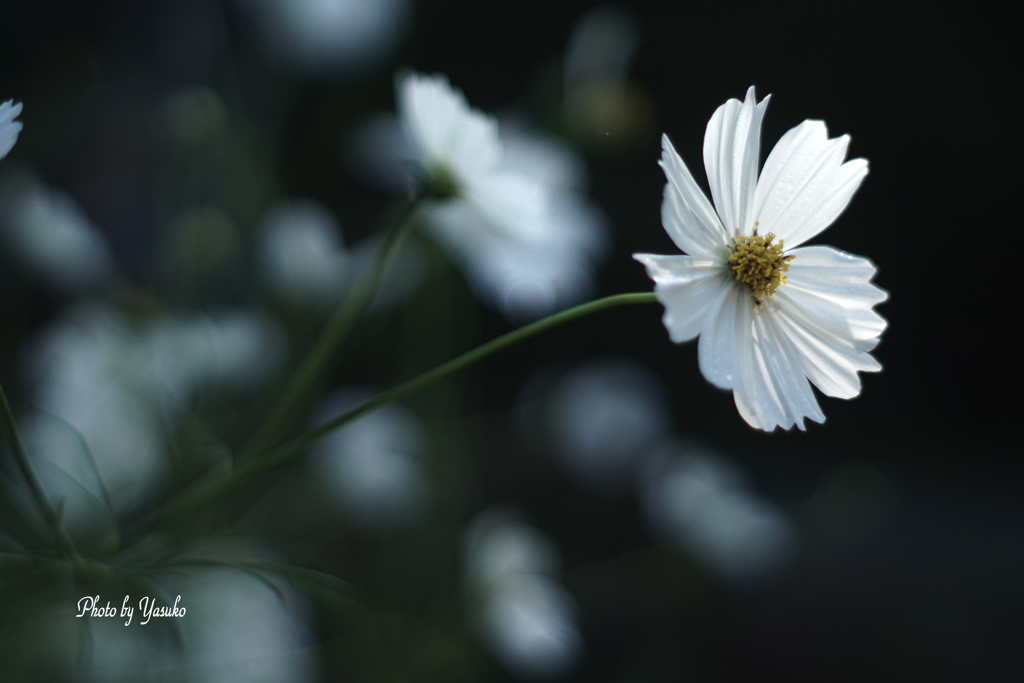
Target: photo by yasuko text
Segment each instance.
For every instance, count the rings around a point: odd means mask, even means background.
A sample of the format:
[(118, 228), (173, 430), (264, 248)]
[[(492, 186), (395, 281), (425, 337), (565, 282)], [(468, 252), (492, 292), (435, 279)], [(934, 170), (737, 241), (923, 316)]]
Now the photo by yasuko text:
[[(77, 604), (79, 612), (75, 617), (117, 617), (126, 618), (125, 625), (130, 625), (134, 612), (134, 608), (130, 603), (130, 596), (125, 595), (119, 613), (116, 607), (111, 607), (109, 599), (104, 607), (100, 605), (100, 595), (82, 597)], [(145, 625), (154, 617), (171, 617), (180, 618), (186, 616), (186, 608), (178, 605), (182, 596), (178, 595), (175, 599), (173, 606), (158, 606), (155, 599), (145, 596), (140, 599), (138, 603), (140, 614), (140, 624)]]

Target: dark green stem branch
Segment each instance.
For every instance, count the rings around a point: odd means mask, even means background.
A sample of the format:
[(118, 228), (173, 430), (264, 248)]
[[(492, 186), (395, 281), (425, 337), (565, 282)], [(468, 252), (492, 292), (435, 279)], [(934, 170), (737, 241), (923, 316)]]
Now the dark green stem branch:
[(289, 441), (274, 449), (253, 457), (233, 470), (202, 480), (147, 518), (135, 534), (143, 533), (162, 520), (194, 509), (214, 499), (252, 477), (282, 465), (296, 457), (313, 443), (331, 431), (368, 412), (416, 392), (493, 354), (539, 333), (567, 322), (609, 308), (629, 304), (654, 303), (658, 300), (653, 293), (627, 293), (598, 299), (552, 315), (501, 336), (376, 396), (355, 407), (316, 429)]
[(375, 260), (365, 274), (331, 317), (295, 372), (269, 415), (261, 424), (255, 435), (240, 448), (235, 457), (235, 464), (243, 465), (278, 440), (302, 405), (311, 389), (322, 376), (335, 352), (367, 308), (380, 285), (390, 263), (415, 220), (414, 212), (421, 199), (417, 198), (408, 203), (378, 251)]

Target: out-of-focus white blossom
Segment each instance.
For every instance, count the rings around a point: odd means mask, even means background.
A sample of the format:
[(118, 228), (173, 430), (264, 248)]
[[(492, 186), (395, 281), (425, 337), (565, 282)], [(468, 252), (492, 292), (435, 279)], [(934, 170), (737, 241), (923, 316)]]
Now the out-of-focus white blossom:
[(22, 129), (22, 123), (14, 120), (20, 115), (23, 105), (19, 103), (14, 104), (13, 100), (9, 100), (0, 105), (0, 159), (4, 158), (10, 151), (16, 142), (19, 134)]
[(95, 536), (109, 530), (110, 517), (127, 511), (154, 489), (167, 467), (165, 445), (177, 411), (188, 405), (197, 392), (208, 386), (244, 391), (266, 377), (283, 357), (283, 333), (268, 318), (242, 310), (184, 320), (171, 317), (133, 327), (112, 310), (98, 305), (84, 305), (72, 310), (45, 332), (30, 351), (27, 366), (34, 406), (39, 410), (25, 417), (23, 430), (28, 452), (36, 459), (41, 479), (53, 498), (63, 502), (64, 521), (75, 536)]
[(101, 283), (111, 272), (113, 264), (112, 250), (106, 238), (87, 217), (81, 207), (72, 199), (61, 191), (48, 188), (27, 174), (12, 174), (0, 181), (0, 225), (5, 243), (12, 255), (26, 268), (58, 291), (69, 293), (91, 288)]
[[(276, 581), (280, 594), (252, 574), (232, 569), (201, 569), (183, 568), (173, 577), (159, 577), (150, 584), (145, 596), (155, 600), (157, 607), (173, 607), (178, 596), (177, 608), (186, 610), (183, 618), (152, 618), (147, 624), (138, 601), (144, 595), (133, 592), (128, 604), (134, 608), (130, 624), (126, 626), (127, 617), (88, 620), (88, 624), (61, 613), (60, 620), (80, 629), (89, 627), (90, 635), (83, 646), (81, 634), (62, 633), (63, 649), (73, 651), (88, 647), (85, 659), (92, 665), (85, 670), (71, 653), (63, 655), (73, 680), (136, 683), (186, 679), (198, 683), (303, 683), (320, 680), (316, 641), (311, 628), (311, 610), (302, 597), (281, 580)], [(120, 613), (121, 602), (114, 598), (109, 604)], [(101, 596), (100, 607), (106, 603), (106, 596)]]
[[(319, 440), (313, 450), (313, 457), (333, 500), (342, 513), (352, 524), (367, 532), (386, 533), (408, 526), (425, 511), (430, 498), (430, 487), (423, 459), (427, 452), (427, 438), (416, 415), (399, 404), (390, 404), (357, 418)], [(317, 412), (317, 424), (322, 424), (374, 395), (365, 389), (348, 389), (329, 398)]]
[(589, 297), (594, 286), (594, 264), (606, 246), (607, 234), (604, 215), (585, 201), (580, 190), (579, 165), (568, 150), (547, 139), (521, 132), (499, 137), (497, 121), (470, 107), (462, 93), (452, 88), (445, 77), (409, 74), (398, 80), (398, 106), (400, 123), (415, 171), (428, 193), (436, 199), (425, 208), (426, 222), (435, 238), (461, 266), (477, 294), (513, 320), (536, 318)]
[(152, 325), (146, 338), (150, 367), (156, 381), (167, 394), (185, 402), (197, 391), (209, 385), (236, 391), (246, 391), (258, 385), (277, 369), (285, 354), (285, 336), (278, 324), (270, 317), (256, 312), (244, 311), (225, 311), (211, 315), (199, 315), (189, 318), (169, 317), (157, 321)]
[[(125, 625), (127, 618), (89, 619), (87, 624), (81, 623), (89, 617), (79, 619), (67, 614), (56, 614), (56, 618), (71, 624), (80, 633), (68, 634), (63, 645), (67, 671), (67, 680), (85, 683), (146, 683), (173, 680), (174, 672), (180, 671), (187, 660), (187, 652), (179, 646), (176, 619), (152, 619), (143, 627), (139, 622), (141, 611), (134, 594), (129, 602), (134, 611), (130, 626)], [(111, 599), (101, 595), (100, 607), (109, 603), (119, 614), (123, 604), (116, 598)], [(163, 606), (168, 601), (162, 596), (157, 598), (157, 606)], [(89, 637), (83, 641), (82, 630), (88, 628)], [(149, 597), (157, 597), (156, 591), (152, 591)], [(174, 595), (169, 601), (173, 607)]]
[[(606, 358), (591, 361), (579, 366), (562, 376), (538, 405), (525, 406), (521, 426), (526, 434), (542, 433), (547, 437), (552, 451), (569, 475), (580, 484), (599, 492), (613, 492), (632, 485), (636, 468), (655, 443), (667, 435), (670, 425), (664, 389), (656, 375), (635, 361), (623, 358)], [(524, 392), (529, 391), (538, 378), (524, 386)]]
[(492, 508), (477, 515), (464, 532), (462, 544), (463, 579), (483, 638), (492, 651), (511, 673), (526, 679), (555, 677), (568, 672), (578, 660), (583, 651), (583, 641), (575, 622), (576, 602), (555, 578), (562, 568), (557, 550), (546, 536), (504, 509)]
[(329, 307), (340, 301), (346, 290), (350, 274), (350, 257), (346, 250), (338, 221), (327, 208), (311, 200), (288, 202), (271, 208), (262, 219), (259, 250), (260, 276), (270, 290), (291, 303), (310, 305), (317, 307)]
[(655, 532), (663, 538), (677, 541), (705, 567), (729, 580), (741, 582), (754, 580), (777, 571), (791, 558), (796, 542), (795, 532), (790, 521), (777, 506), (749, 491), (744, 476), (735, 466), (719, 456), (707, 451), (668, 444), (661, 453), (662, 461), (651, 467), (642, 491), (644, 507)]
[(533, 576), (509, 576), (501, 582), (500, 588), (494, 592), (485, 608), (484, 623), (489, 645), (499, 659), (514, 673), (524, 678), (544, 678), (558, 676), (571, 669), (581, 654), (583, 641), (575, 622), (576, 604), (571, 595), (555, 581), (545, 577)]
[(307, 75), (344, 75), (370, 69), (382, 63), (406, 35), (411, 25), (412, 5), (409, 0), (238, 0), (244, 6), (248, 6), (256, 12), (265, 46), (274, 58)]
[[(113, 513), (124, 512), (132, 507), (154, 488), (165, 468), (163, 427), (160, 408), (154, 399), (152, 376), (148, 370), (141, 336), (112, 311), (98, 306), (86, 306), (75, 309), (47, 330), (31, 351), (28, 366), (35, 406), (39, 409), (23, 420), (23, 432), (27, 450), (36, 460), (40, 477), (54, 500), (62, 501), (65, 522), (73, 534), (91, 536), (106, 531)], [(106, 494), (109, 493), (114, 510), (107, 509)]]
[(289, 589), (286, 581), (275, 581), (285, 600), (263, 582), (249, 574), (233, 570), (217, 570), (199, 573), (175, 589), (187, 603), (187, 637), (185, 648), (189, 679), (204, 683), (301, 683), (320, 680), (318, 648), (310, 623), (311, 610), (299, 593)]
[(462, 569), (464, 579), (470, 587), (487, 585), (500, 580), (507, 576), (528, 574), (554, 576), (561, 572), (561, 562), (557, 548), (545, 534), (522, 521), (510, 511), (499, 508), (491, 508), (477, 515), (464, 532), (462, 544)]

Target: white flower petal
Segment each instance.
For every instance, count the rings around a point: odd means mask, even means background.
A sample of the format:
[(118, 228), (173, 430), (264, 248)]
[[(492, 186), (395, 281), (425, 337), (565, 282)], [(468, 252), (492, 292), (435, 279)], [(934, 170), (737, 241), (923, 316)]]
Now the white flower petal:
[(518, 239), (541, 241), (546, 240), (551, 228), (544, 218), (550, 200), (544, 187), (529, 177), (509, 172), (492, 172), (466, 180), (465, 199), (476, 207), (487, 218), (491, 229), (497, 228)]
[(871, 367), (861, 359), (873, 360), (870, 356), (857, 350), (852, 343), (829, 333), (816, 325), (796, 307), (781, 308), (776, 318), (779, 327), (798, 351), (801, 370), (819, 390), (830, 397), (851, 398), (860, 393), (860, 383), (857, 371), (878, 370), (880, 366)]
[(21, 112), (23, 107), (22, 103), (13, 104), (13, 100), (10, 100), (0, 105), (0, 159), (4, 158), (10, 151), (17, 140), (19, 134), (22, 129), (22, 123), (14, 120)]
[(736, 233), (750, 235), (752, 231), (752, 212), (757, 176), (761, 122), (770, 96), (756, 104), (755, 88), (751, 85), (742, 104), (737, 99), (731, 99), (717, 109), (708, 124), (704, 141), (704, 160), (712, 196), (722, 222), (730, 236)]
[(586, 251), (555, 239), (553, 235), (525, 236), (492, 224), (476, 205), (456, 200), (432, 204), (427, 213), (427, 225), (436, 239), (460, 265), (478, 296), (517, 320), (535, 318), (578, 302), (591, 293), (594, 278), (593, 269)]
[[(763, 378), (766, 390), (763, 395), (771, 398), (777, 410), (776, 423), (758, 425), (769, 432), (777, 425), (787, 429), (795, 425), (802, 430), (806, 429), (803, 421), (806, 416), (819, 423), (825, 420), (807, 380), (800, 367), (799, 352), (779, 326), (773, 314), (773, 308), (768, 307), (754, 315), (754, 332), (757, 366)], [(756, 397), (742, 397), (736, 391), (735, 399), (742, 415), (741, 399), (748, 404), (757, 399)], [(785, 417), (778, 421), (778, 413)]]
[(829, 140), (825, 123), (808, 120), (787, 132), (779, 141), (768, 157), (757, 184), (754, 206), (754, 215), (760, 234), (771, 232), (789, 248), (795, 247), (823, 231), (842, 213), (867, 174), (868, 164), (865, 159), (854, 159), (843, 163), (850, 138), (843, 136)]
[(510, 171), (530, 177), (542, 184), (556, 190), (573, 191), (584, 191), (588, 184), (588, 173), (584, 161), (569, 145), (558, 138), (526, 128), (522, 122), (514, 120), (501, 120), (499, 133), (503, 146), (503, 153), (499, 166), (502, 171)]
[(712, 304), (718, 301), (733, 281), (718, 263), (689, 256), (664, 256), (649, 254), (634, 254), (635, 259), (645, 265), (648, 275), (656, 284), (655, 290), (659, 300), (665, 307), (663, 321), (673, 342), (680, 343), (694, 338), (701, 333), (712, 310)]
[(722, 289), (720, 295), (710, 303), (705, 326), (700, 335), (698, 346), (698, 356), (699, 366), (705, 378), (717, 387), (724, 389), (733, 389), (739, 382), (739, 364), (740, 344), (751, 335), (749, 312), (751, 304), (747, 288), (734, 284)]
[(727, 239), (726, 232), (712, 206), (693, 178), (687, 167), (672, 145), (666, 134), (662, 138), (663, 154), (659, 163), (667, 178), (662, 206), (662, 221), (667, 233), (680, 249), (690, 255), (713, 259), (723, 258), (723, 251), (728, 251), (725, 246)]
[(783, 419), (782, 413), (756, 346), (754, 336), (753, 305), (745, 290), (735, 311), (735, 326), (740, 330), (735, 341), (736, 369), (736, 381), (732, 384), (734, 401), (741, 416), (750, 426), (767, 431), (773, 430)]
[(858, 346), (865, 351), (873, 349), (887, 324), (886, 320), (872, 310), (873, 306), (886, 300), (889, 294), (870, 282), (876, 271), (875, 266), (867, 259), (859, 257), (825, 246), (813, 246), (787, 251), (795, 258), (790, 262), (789, 283), (784, 289), (791, 299), (804, 300), (804, 297), (815, 297), (831, 304), (828, 314), (829, 318), (844, 317), (852, 340), (871, 343)]
[(402, 125), (407, 137), (418, 153), (419, 161), (425, 166), (441, 163), (446, 165), (462, 182), (495, 165), (500, 158), (502, 149), (496, 120), (469, 106), (461, 91), (453, 89), (445, 75), (425, 76), (410, 73), (399, 80), (398, 87), (398, 106)]
[[(859, 371), (878, 371), (882, 366), (868, 353), (878, 342), (878, 336), (884, 329), (886, 322), (869, 308), (872, 304), (885, 299), (885, 293), (867, 282), (874, 270), (869, 261), (825, 247), (799, 249), (790, 269), (790, 284), (779, 288), (773, 298), (777, 322), (799, 353), (799, 361), (804, 374), (826, 395), (842, 398), (852, 398), (860, 392)], [(825, 268), (831, 268), (837, 286), (820, 278)], [(797, 270), (795, 261), (803, 259), (804, 263)]]

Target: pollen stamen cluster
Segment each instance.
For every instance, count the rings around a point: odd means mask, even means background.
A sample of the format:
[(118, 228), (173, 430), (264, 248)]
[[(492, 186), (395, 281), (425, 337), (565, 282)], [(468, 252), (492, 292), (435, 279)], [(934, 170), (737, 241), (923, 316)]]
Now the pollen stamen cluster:
[(778, 286), (788, 282), (788, 277), (782, 274), (790, 269), (788, 262), (795, 257), (784, 255), (782, 239), (776, 244), (772, 244), (775, 237), (773, 233), (762, 236), (757, 235), (756, 230), (752, 236), (739, 236), (735, 238), (735, 246), (729, 258), (729, 268), (736, 280), (748, 286), (755, 298), (759, 300), (774, 293)]

